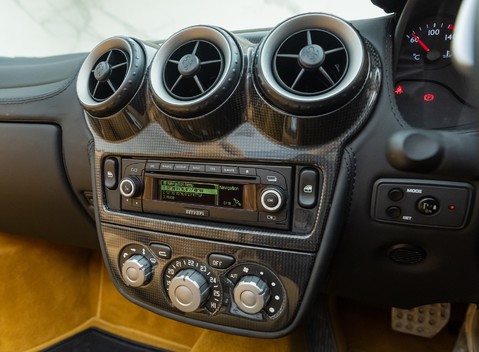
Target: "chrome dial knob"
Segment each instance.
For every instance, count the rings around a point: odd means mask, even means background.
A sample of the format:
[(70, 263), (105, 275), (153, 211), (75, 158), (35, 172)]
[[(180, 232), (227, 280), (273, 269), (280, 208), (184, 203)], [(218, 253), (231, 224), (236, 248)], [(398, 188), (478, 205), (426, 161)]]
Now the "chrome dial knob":
[(266, 212), (273, 213), (277, 212), (283, 208), (285, 203), (284, 197), (282, 193), (278, 188), (274, 187), (268, 187), (261, 193), (260, 200), (261, 205)]
[(174, 307), (184, 312), (193, 312), (202, 306), (208, 297), (210, 289), (208, 282), (202, 274), (196, 270), (192, 269), (186, 269), (181, 271), (172, 279), (168, 289), (168, 295)]
[(121, 269), (122, 273), (122, 278), (126, 285), (133, 287), (139, 287), (145, 285), (150, 281), (152, 274), (152, 266), (148, 259), (142, 255), (136, 254), (126, 260)]
[(260, 312), (266, 305), (270, 297), (270, 290), (267, 284), (260, 278), (256, 276), (249, 275), (241, 278), (234, 289), (234, 300), (237, 306), (245, 313), (254, 314)]
[(121, 180), (120, 183), (119, 187), (121, 195), (128, 198), (137, 196), (141, 193), (142, 189), (142, 184), (141, 180), (137, 177), (136, 176), (132, 176), (130, 177), (126, 177)]

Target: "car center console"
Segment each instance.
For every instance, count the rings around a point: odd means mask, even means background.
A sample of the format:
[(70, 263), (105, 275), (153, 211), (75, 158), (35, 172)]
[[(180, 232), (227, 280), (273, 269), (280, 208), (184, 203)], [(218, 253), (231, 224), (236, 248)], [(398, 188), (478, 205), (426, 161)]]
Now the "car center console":
[(77, 83), (78, 95), (95, 142), (92, 152), (98, 231), (105, 261), (117, 289), (130, 300), (152, 311), (177, 320), (223, 331), (253, 336), (274, 337), (285, 334), (296, 325), (316, 291), (313, 274), (319, 264), (317, 259), (336, 184), (344, 146), (364, 124), (373, 109), (381, 83), (380, 61), (375, 49), (352, 25), (333, 16), (313, 13), (290, 18), (270, 31), (247, 34), (232, 34), (218, 27), (197, 26), (184, 29), (158, 45), (126, 37), (115, 37), (102, 42), (89, 54), (80, 70)]

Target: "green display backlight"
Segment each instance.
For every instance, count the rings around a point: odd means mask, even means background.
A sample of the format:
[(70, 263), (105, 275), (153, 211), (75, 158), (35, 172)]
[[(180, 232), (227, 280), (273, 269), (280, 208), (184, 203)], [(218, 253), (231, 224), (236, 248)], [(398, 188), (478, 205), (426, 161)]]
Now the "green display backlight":
[(239, 208), (243, 208), (243, 185), (239, 184), (215, 183), (193, 182), (177, 180), (158, 179), (158, 199), (164, 201), (179, 202), (183, 203), (224, 207)]

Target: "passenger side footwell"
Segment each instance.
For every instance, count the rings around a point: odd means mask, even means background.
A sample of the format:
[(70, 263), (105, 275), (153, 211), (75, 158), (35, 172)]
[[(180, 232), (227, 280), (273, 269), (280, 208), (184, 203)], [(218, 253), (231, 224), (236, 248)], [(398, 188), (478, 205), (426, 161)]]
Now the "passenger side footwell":
[(304, 339), (293, 335), (274, 340), (255, 339), (231, 335), (203, 329), (174, 321), (160, 316), (131, 303), (118, 293), (107, 274), (99, 252), (87, 249), (71, 247), (28, 237), (0, 234), (0, 254), (4, 261), (0, 269), (0, 299), (2, 303), (0, 307), (0, 351), (27, 351), (31, 352), (46, 349), (89, 328), (98, 328), (115, 335), (143, 344), (171, 351), (189, 351), (193, 352), (214, 351), (232, 351), (261, 350), (265, 352), (284, 352), (305, 350)]

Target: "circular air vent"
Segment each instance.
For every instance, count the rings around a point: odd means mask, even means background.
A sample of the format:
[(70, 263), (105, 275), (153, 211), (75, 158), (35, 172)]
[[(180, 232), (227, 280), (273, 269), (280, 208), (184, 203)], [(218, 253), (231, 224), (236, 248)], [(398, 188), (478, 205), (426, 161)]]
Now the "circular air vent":
[(108, 39), (97, 46), (93, 50), (86, 58), (80, 70), (77, 85), (77, 94), (84, 108), (94, 116), (101, 117), (107, 116), (115, 113), (122, 109), (131, 99), (136, 92), (143, 78), (145, 66), (145, 59), (143, 51), (139, 44), (132, 39), (121, 37), (117, 37)]
[(287, 112), (302, 115), (310, 115), (323, 113), (331, 110), (346, 102), (357, 93), (359, 85), (363, 83), (368, 69), (368, 62), (362, 39), (356, 31), (346, 22), (336, 17), (323, 14), (307, 14), (294, 17), (282, 23), (270, 32), (258, 49), (255, 60), (255, 71), (258, 84), (266, 98), (273, 104)]
[(220, 77), (223, 70), (223, 58), (219, 49), (212, 43), (202, 40), (196, 40), (184, 44), (172, 53), (165, 66), (163, 77), (165, 87), (170, 95), (182, 100), (191, 100), (207, 93), (213, 87)]
[(236, 43), (228, 33), (219, 28), (203, 26), (197, 26), (185, 29), (173, 35), (159, 49), (151, 65), (150, 81), (154, 99), (161, 109), (175, 117), (196, 117), (210, 112), (227, 100), (238, 83), (241, 72), (242, 60), (240, 51)]
[(274, 75), (277, 81), (287, 90), (300, 96), (317, 95), (324, 93), (333, 88), (341, 81), (348, 67), (348, 55), (345, 46), (337, 37), (330, 33), (322, 30), (302, 30), (287, 38), (279, 47), (273, 59), (273, 63)]

